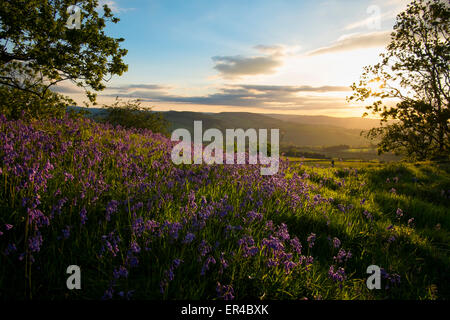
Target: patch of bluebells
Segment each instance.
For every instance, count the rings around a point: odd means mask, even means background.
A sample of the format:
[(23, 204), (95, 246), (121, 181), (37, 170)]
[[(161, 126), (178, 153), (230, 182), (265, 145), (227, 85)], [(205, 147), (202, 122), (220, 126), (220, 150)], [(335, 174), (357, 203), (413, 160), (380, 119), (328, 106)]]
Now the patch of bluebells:
[(115, 200), (112, 200), (107, 204), (106, 209), (105, 218), (108, 223), (111, 219), (111, 215), (117, 212), (119, 204), (119, 202)]
[(172, 223), (168, 221), (167, 221), (162, 225), (162, 229), (166, 231), (167, 233), (172, 239), (177, 240), (179, 236), (179, 231), (183, 228), (182, 224), (178, 222), (174, 222)]
[(250, 236), (245, 236), (239, 240), (238, 244), (242, 251), (243, 257), (247, 258), (250, 257), (255, 256), (259, 251), (258, 247), (255, 246), (255, 242), (253, 238)]
[(28, 246), (30, 251), (34, 253), (36, 253), (40, 251), (41, 246), (43, 242), (43, 238), (41, 233), (38, 230), (34, 236), (29, 238)]
[[(29, 219), (30, 235), (28, 242), (30, 252), (37, 254), (42, 246), (46, 227), (54, 227), (57, 235), (67, 240), (70, 236), (71, 227), (62, 228), (67, 222), (64, 215), (69, 209), (79, 213), (81, 233), (89, 228), (88, 217), (92, 220), (99, 216), (99, 224), (102, 228), (98, 242), (101, 247), (99, 257), (103, 259), (102, 263), (113, 263), (113, 281), (104, 293), (104, 299), (113, 299), (115, 280), (126, 278), (133, 268), (138, 266), (143, 253), (150, 251), (150, 244), (158, 252), (158, 246), (174, 245), (174, 240), (181, 240), (175, 244), (196, 252), (193, 257), (198, 258), (200, 274), (228, 279), (229, 266), (240, 262), (241, 256), (236, 253), (240, 247), (244, 259), (262, 259), (269, 272), (281, 270), (288, 275), (301, 265), (308, 271), (314, 263), (314, 257), (302, 255), (302, 245), (298, 238), (290, 235), (286, 224), (275, 225), (272, 221), (263, 222), (267, 212), (263, 206), (265, 199), (275, 199), (274, 214), (284, 205), (293, 212), (299, 208), (305, 210), (330, 209), (334, 199), (324, 197), (319, 193), (319, 188), (306, 180), (318, 176), (314, 173), (293, 173), (288, 180), (284, 176), (288, 171), (288, 163), (280, 161), (280, 174), (269, 177), (261, 177), (258, 166), (225, 166), (216, 171), (216, 167), (204, 166), (177, 167), (171, 162), (170, 151), (174, 143), (165, 137), (146, 130), (115, 128), (105, 124), (96, 124), (88, 120), (50, 120), (47, 124), (53, 131), (51, 135), (35, 126), (0, 118), (0, 156), (3, 162), (0, 174), (6, 173), (18, 179), (17, 189), (23, 195), (17, 200), (22, 203)], [(244, 192), (240, 203), (232, 202), (226, 194), (220, 199), (203, 196), (197, 191), (211, 183), (217, 183), (219, 188), (231, 183)], [(233, 240), (212, 247), (201, 230), (216, 222), (225, 227), (225, 237)], [(170, 258), (171, 262), (160, 278), (161, 292), (165, 292), (182, 260)], [(168, 221), (166, 216), (152, 214), (163, 212), (168, 204), (172, 205), (182, 203), (178, 209), (182, 213), (179, 221)], [(227, 300), (235, 299), (233, 286), (217, 284), (217, 297)], [(125, 186), (127, 195), (114, 194), (108, 173), (110, 167), (114, 176), (113, 186)], [(331, 271), (330, 276), (338, 281), (346, 275), (340, 267)], [(335, 263), (343, 262), (351, 257), (351, 253), (343, 251), (335, 257)], [(111, 228), (119, 228), (123, 212), (131, 218), (124, 228), (110, 232)], [(308, 248), (313, 248), (317, 234), (311, 233), (307, 238)], [(264, 236), (252, 238), (251, 228), (264, 231)], [(118, 291), (117, 296), (130, 298), (132, 291)], [(339, 211), (347, 212), (354, 207), (338, 204)], [(9, 253), (16, 251), (15, 245), (4, 242)], [(340, 242), (336, 237), (333, 242), (334, 248), (340, 248)], [(343, 187), (346, 181), (342, 181), (333, 181)], [(73, 168), (68, 168), (64, 163), (74, 163)], [(147, 213), (156, 220), (146, 220)], [(285, 198), (281, 199), (276, 195), (281, 192)], [(196, 238), (203, 239), (197, 247)], [(12, 139), (6, 132), (16, 135)], [(82, 137), (87, 130), (89, 137)], [(225, 250), (224, 245), (234, 247)], [(96, 215), (96, 210), (100, 210), (101, 215)], [(212, 244), (216, 240), (207, 238)], [(51, 155), (51, 163), (46, 155)], [(54, 195), (51, 201), (48, 195)], [(112, 195), (117, 200), (110, 200)]]
[(331, 265), (328, 272), (328, 276), (335, 282), (339, 283), (340, 288), (342, 288), (342, 281), (343, 283), (345, 279), (346, 281), (346, 276), (344, 268), (340, 267), (337, 267), (333, 265)]
[(206, 256), (210, 251), (211, 253), (212, 248), (208, 243), (206, 240), (202, 240), (198, 247), (198, 250), (201, 257), (202, 257)]
[(127, 278), (128, 276), (128, 271), (124, 266), (120, 266), (119, 268), (114, 270), (113, 273), (113, 277), (116, 279), (123, 278)]
[(288, 230), (287, 225), (283, 223), (281, 223), (281, 224), (278, 228), (278, 229), (275, 234), (275, 236), (285, 241), (290, 239), (290, 236)]
[(201, 270), (200, 275), (204, 276), (209, 269), (211, 264), (216, 264), (216, 261), (214, 257), (212, 256), (208, 256), (205, 261), (203, 265)]
[(114, 258), (119, 252), (119, 243), (121, 240), (119, 236), (115, 235), (115, 231), (113, 231), (107, 235), (102, 236), (103, 245), (102, 246), (100, 252), (100, 257), (103, 257), (105, 253), (111, 253)]
[(311, 233), (308, 237), (307, 240), (309, 249), (310, 248), (312, 248), (314, 246), (316, 238), (316, 234), (315, 233)]
[(138, 243), (134, 240), (133, 240), (130, 245), (130, 252), (136, 254), (140, 253), (141, 249)]
[(366, 218), (367, 220), (372, 221), (373, 221), (373, 216), (369, 211), (365, 210), (364, 210), (363, 214)]
[(247, 214), (247, 216), (248, 222), (259, 221), (261, 221), (263, 217), (261, 213), (257, 213), (256, 211), (249, 211)]
[(341, 242), (338, 238), (334, 237), (332, 241), (334, 249), (335, 248), (339, 248), (341, 246)]
[(381, 268), (380, 271), (381, 275), (383, 279), (387, 280), (385, 287), (385, 289), (389, 289), (392, 286), (400, 285), (401, 281), (401, 276), (398, 274), (390, 274), (383, 268)]
[(223, 274), (225, 269), (227, 269), (229, 265), (226, 259), (225, 258), (225, 252), (221, 252), (219, 260), (220, 266), (219, 270), (219, 274), (221, 275)]
[(17, 250), (16, 245), (13, 243), (8, 243), (7, 248), (4, 250), (4, 254), (7, 256), (12, 253), (16, 252)]
[(348, 251), (346, 251), (342, 248), (341, 248), (336, 256), (333, 257), (333, 260), (338, 263), (343, 263), (348, 261), (352, 256), (352, 254), (350, 250)]
[(295, 237), (290, 240), (290, 244), (291, 246), (298, 255), (301, 255), (302, 251), (302, 245), (298, 238), (296, 237)]
[(80, 210), (80, 214), (81, 224), (83, 225), (87, 222), (88, 218), (87, 217), (87, 210), (84, 208), (82, 208), (81, 212)]
[(187, 233), (183, 241), (181, 242), (184, 244), (190, 244), (195, 238), (195, 234), (191, 233)]
[(166, 289), (170, 281), (174, 281), (173, 280), (175, 276), (174, 271), (180, 266), (183, 261), (183, 260), (177, 258), (173, 260), (169, 268), (168, 269), (164, 271), (162, 280), (160, 282), (160, 293), (163, 294), (166, 292)]
[(236, 297), (235, 296), (234, 290), (231, 285), (221, 285), (218, 281), (217, 285), (216, 290), (218, 298), (225, 300), (232, 300)]
[(70, 226), (66, 226), (62, 231), (62, 237), (65, 241), (66, 240), (70, 237), (70, 228), (71, 230)]

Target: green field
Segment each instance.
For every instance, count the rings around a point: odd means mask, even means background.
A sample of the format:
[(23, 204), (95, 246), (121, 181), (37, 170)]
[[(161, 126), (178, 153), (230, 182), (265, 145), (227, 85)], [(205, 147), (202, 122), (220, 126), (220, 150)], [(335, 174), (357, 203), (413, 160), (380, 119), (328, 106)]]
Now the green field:
[[(380, 167), (386, 164), (385, 162), (381, 162), (376, 160), (366, 161), (368, 160), (345, 160), (333, 159), (335, 168), (355, 168), (359, 169), (368, 167), (369, 168)], [(288, 159), (290, 162), (297, 163), (303, 163), (304, 165), (316, 167), (327, 168), (332, 168), (331, 159), (316, 159), (312, 158), (290, 157), (284, 157), (284, 159)]]

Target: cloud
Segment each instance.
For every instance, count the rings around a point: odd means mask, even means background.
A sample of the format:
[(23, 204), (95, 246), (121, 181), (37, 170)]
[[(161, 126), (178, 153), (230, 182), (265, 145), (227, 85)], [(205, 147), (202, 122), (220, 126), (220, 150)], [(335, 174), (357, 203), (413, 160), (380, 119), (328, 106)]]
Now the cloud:
[(319, 87), (303, 86), (280, 86), (274, 85), (270, 86), (264, 85), (241, 85), (241, 87), (250, 90), (264, 91), (293, 92), (339, 92), (350, 91), (350, 87), (340, 86), (323, 86)]
[(129, 92), (137, 90), (144, 90), (153, 91), (166, 90), (171, 88), (167, 86), (166, 86), (151, 84), (131, 84), (127, 85), (114, 87), (108, 87), (107, 90), (115, 90), (121, 92)]
[[(135, 91), (130, 94), (120, 93), (110, 96), (115, 96), (131, 98), (137, 98), (147, 102), (158, 102), (221, 106), (240, 107), (277, 110), (308, 110), (331, 109), (338, 109), (344, 107), (344, 98), (315, 95), (312, 94), (316, 93), (339, 92), (349, 91), (350, 89), (344, 86), (323, 86), (319, 87), (303, 86), (254, 85), (248, 84), (241, 84), (239, 85), (230, 85), (222, 87), (215, 93), (203, 96), (180, 96), (172, 95), (167, 92), (154, 91), (148, 90)], [(301, 97), (299, 93), (308, 93)]]
[(277, 67), (281, 66), (283, 64), (277, 56), (261, 56), (253, 57), (231, 56), (217, 56), (212, 58), (215, 63), (214, 69), (216, 69), (220, 73), (222, 77), (227, 78), (234, 78), (247, 75), (270, 74), (275, 72)]
[(406, 9), (407, 5), (412, 1), (410, 0), (389, 0), (378, 5), (371, 5), (366, 9), (367, 18), (351, 23), (344, 27), (345, 31), (361, 28), (374, 28), (378, 24), (386, 20), (395, 19), (398, 14)]
[(272, 55), (283, 55), (285, 51), (286, 48), (284, 46), (278, 45), (257, 45), (253, 48), (263, 53), (269, 54)]
[(283, 64), (283, 59), (286, 55), (291, 54), (300, 48), (297, 46), (292, 48), (281, 45), (259, 45), (252, 47), (260, 53), (259, 55), (248, 57), (239, 55), (233, 56), (216, 56), (211, 58), (215, 64), (214, 67), (220, 74), (224, 78), (229, 79), (238, 78), (244, 76), (248, 76), (264, 74), (272, 74), (276, 72), (277, 68)]
[(319, 48), (306, 54), (311, 56), (344, 51), (349, 51), (358, 49), (362, 49), (376, 47), (384, 47), (389, 43), (390, 39), (390, 35), (391, 31), (384, 31), (380, 32), (375, 32), (362, 34), (358, 33), (353, 34), (342, 37), (330, 45), (325, 47)]

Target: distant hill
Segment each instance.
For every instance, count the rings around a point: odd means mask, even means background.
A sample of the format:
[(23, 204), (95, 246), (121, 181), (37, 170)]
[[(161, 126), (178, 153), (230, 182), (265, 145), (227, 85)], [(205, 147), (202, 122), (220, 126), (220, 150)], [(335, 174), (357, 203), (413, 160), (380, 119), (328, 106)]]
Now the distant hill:
[[(323, 116), (304, 116), (272, 114), (263, 114), (240, 112), (231, 112), (213, 113), (166, 111), (168, 112), (162, 112), (165, 118), (170, 124), (170, 131), (179, 128), (184, 128), (189, 130), (193, 135), (193, 129), (194, 121), (201, 120), (203, 124), (203, 130), (211, 128), (216, 128), (223, 131), (226, 129), (238, 128), (247, 129), (251, 128), (258, 129), (280, 129), (280, 145), (290, 145), (302, 147), (307, 146), (323, 146), (348, 145), (354, 147), (368, 146), (369, 141), (360, 135), (361, 130), (369, 129), (378, 125), (380, 121), (371, 119), (347, 118), (338, 118)], [(94, 115), (98, 115), (105, 111), (100, 108), (89, 108), (88, 110)], [(78, 109), (78, 107), (72, 107), (71, 108)]]
[(356, 129), (367, 130), (379, 126), (380, 120), (376, 119), (360, 118), (357, 117), (341, 118), (325, 116), (294, 115), (293, 115), (266, 114), (276, 119), (297, 123), (315, 125), (328, 125), (350, 129)]
[[(164, 116), (171, 124), (171, 130), (178, 128), (187, 128), (192, 134), (193, 130), (193, 122), (200, 119), (203, 123), (203, 129), (214, 128), (222, 130), (229, 128), (239, 128), (246, 129), (250, 128), (261, 129), (280, 129), (280, 143), (285, 145), (304, 146), (328, 146), (346, 144), (352, 146), (365, 146), (369, 144), (368, 140), (360, 136), (361, 128), (351, 129), (338, 125), (343, 123), (340, 118), (333, 126), (333, 120), (338, 118), (324, 117), (329, 119), (328, 123), (318, 124), (314, 123), (302, 122), (295, 118), (291, 122), (289, 117), (284, 118), (280, 115), (269, 115), (252, 113), (234, 112), (227, 112), (211, 114), (192, 112), (182, 112), (171, 111), (164, 112)], [(370, 124), (363, 126), (369, 128)]]

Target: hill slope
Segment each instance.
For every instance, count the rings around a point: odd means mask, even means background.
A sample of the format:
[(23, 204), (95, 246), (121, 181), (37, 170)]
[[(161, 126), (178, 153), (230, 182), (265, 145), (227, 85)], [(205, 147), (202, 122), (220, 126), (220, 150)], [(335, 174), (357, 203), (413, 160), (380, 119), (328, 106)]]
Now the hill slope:
[(193, 124), (195, 120), (202, 120), (204, 130), (210, 128), (217, 128), (221, 130), (235, 128), (250, 129), (248, 128), (263, 129), (280, 129), (280, 143), (285, 145), (306, 146), (327, 146), (345, 144), (353, 146), (361, 146), (368, 145), (368, 141), (363, 137), (360, 136), (361, 129), (352, 129), (326, 124), (319, 124), (297, 123), (292, 121), (288, 121), (289, 118), (283, 119), (277, 119), (276, 117), (260, 114), (251, 113), (231, 112), (211, 114), (192, 112), (180, 112), (171, 111), (163, 113), (165, 117), (171, 124), (171, 130), (178, 128), (185, 128), (193, 132)]
[[(281, 115), (273, 114), (269, 115), (253, 113), (239, 112), (206, 113), (185, 111), (181, 112), (175, 111), (161, 112), (170, 125), (169, 132), (179, 128), (184, 128), (189, 130), (193, 134), (194, 121), (202, 121), (203, 129), (216, 128), (224, 132), (227, 129), (234, 129), (241, 128), (246, 130), (250, 128), (259, 129), (280, 129), (280, 145), (292, 145), (298, 147), (311, 146), (309, 147), (343, 145), (343, 144), (355, 147), (368, 146), (370, 141), (360, 135), (362, 129), (368, 129), (378, 125), (378, 120), (369, 119), (347, 118), (337, 118), (322, 116), (309, 116)], [(89, 108), (88, 110), (95, 116), (101, 114), (105, 110), (100, 108)]]
[[(0, 275), (0, 300), (22, 300), (30, 297), (39, 300), (125, 299), (150, 300), (168, 299), (179, 300), (245, 299), (292, 300), (304, 299), (448, 299), (450, 295), (449, 208), (450, 202), (450, 176), (448, 167), (437, 164), (395, 164), (355, 169), (310, 167), (281, 160), (278, 174), (262, 177), (259, 165), (174, 165), (171, 159), (172, 142), (166, 137), (146, 130), (125, 129), (84, 119), (9, 121), (0, 115)], [(366, 268), (373, 263), (383, 269), (382, 290), (368, 290)], [(67, 290), (65, 274), (69, 265), (78, 265), (82, 271), (82, 290)]]

